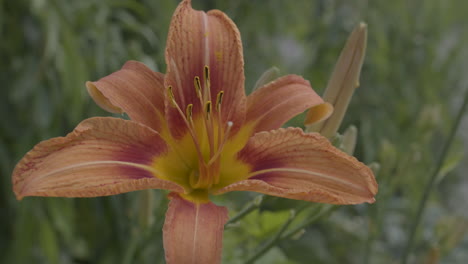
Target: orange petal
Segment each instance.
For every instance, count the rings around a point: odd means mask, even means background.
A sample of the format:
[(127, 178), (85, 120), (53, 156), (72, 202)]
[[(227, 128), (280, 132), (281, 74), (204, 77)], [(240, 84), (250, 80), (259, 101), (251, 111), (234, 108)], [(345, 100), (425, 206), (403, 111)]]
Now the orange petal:
[(361, 162), (332, 146), (326, 138), (316, 133), (305, 134), (300, 128), (289, 128), (266, 132), (260, 132), (253, 136), (239, 155), (239, 159), (251, 165), (252, 171), (247, 179), (230, 185), (221, 190), (216, 194), (232, 191), (254, 191), (287, 198), (318, 202), (337, 204), (354, 204), (366, 202), (372, 203), (377, 192), (377, 184), (371, 170)]
[[(195, 76), (200, 77), (203, 86), (204, 67), (208, 65), (210, 74), (210, 99), (215, 105), (218, 92), (224, 91), (222, 103), (222, 122), (232, 121), (236, 130), (243, 122), (245, 114), (244, 67), (241, 39), (239, 31), (233, 22), (223, 13), (217, 10), (213, 10), (208, 12), (198, 11), (192, 9), (190, 0), (184, 0), (178, 7), (173, 16), (169, 30), (166, 53), (167, 72), (165, 82), (165, 86), (172, 86), (174, 95), (177, 102), (184, 111), (188, 104), (193, 103), (193, 116), (200, 114), (202, 108), (195, 91), (194, 80)], [(178, 137), (184, 134), (186, 128), (177, 110), (168, 106), (167, 111), (167, 117), (174, 135)]]
[(176, 194), (172, 193), (170, 195), (171, 200), (169, 205), (163, 230), (163, 235), (166, 263), (171, 264), (187, 263), (196, 264), (204, 264), (208, 263), (212, 264), (221, 263), (222, 249), (222, 241), (224, 226), (228, 218), (228, 213), (226, 208), (217, 206), (211, 202), (196, 204), (183, 199)]
[(143, 189), (158, 188), (167, 189), (175, 191), (183, 191), (182, 187), (174, 183), (157, 178), (157, 173), (150, 165), (156, 157), (167, 151), (167, 145), (156, 132), (147, 127), (135, 122), (121, 119), (100, 117), (87, 119), (79, 124), (73, 132), (64, 137), (53, 138), (42, 142), (38, 144), (22, 158), (13, 171), (13, 189), (18, 199), (28, 196), (90, 197), (111, 195)]
[(132, 120), (139, 122), (148, 126), (157, 131), (162, 131), (164, 114), (164, 94), (165, 90), (163, 84), (164, 74), (154, 72), (142, 63), (134, 61), (128, 61), (120, 70), (109, 75), (95, 82), (86, 82), (88, 92), (98, 105), (110, 112), (126, 112)]
[(247, 122), (256, 122), (255, 128), (255, 132), (266, 131), (279, 128), (287, 121), (296, 115), (304, 111), (313, 106), (323, 103), (322, 98), (315, 93), (308, 82), (301, 77), (296, 75), (286, 75), (258, 89), (247, 97)]

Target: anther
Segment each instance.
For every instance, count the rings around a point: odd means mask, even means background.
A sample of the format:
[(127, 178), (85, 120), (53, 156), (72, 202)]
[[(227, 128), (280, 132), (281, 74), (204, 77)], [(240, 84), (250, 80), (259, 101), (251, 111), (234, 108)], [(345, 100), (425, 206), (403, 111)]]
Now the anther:
[(209, 67), (205, 65), (204, 70), (204, 82), (205, 86), (204, 95), (205, 100), (211, 100), (211, 96), (210, 81), (210, 74)]
[(201, 85), (200, 78), (197, 76), (195, 76), (194, 80), (194, 84), (196, 91), (197, 98), (198, 97), (202, 96), (201, 95)]
[(186, 114), (187, 118), (189, 121), (192, 120), (192, 116), (193, 104), (188, 104), (186, 108)]
[(205, 105), (206, 115), (207, 113), (207, 119), (209, 120), (210, 115), (211, 111), (211, 103), (212, 105), (211, 101), (207, 101)]
[(210, 79), (210, 73), (209, 68), (206, 64), (204, 67), (204, 77), (205, 81), (209, 81)]
[(195, 148), (197, 152), (199, 160), (200, 163), (204, 163), (203, 158), (197, 135), (195, 130), (194, 129), (193, 125), (193, 121), (191, 118), (193, 105), (191, 104), (187, 105), (186, 111), (185, 115), (179, 105), (176, 102), (174, 94), (172, 90), (172, 86), (168, 86), (167, 89), (168, 96), (171, 102), (173, 107), (175, 107), (183, 121), (184, 121), (189, 131), (195, 146)]
[(216, 110), (218, 111), (220, 110), (220, 106), (221, 106), (224, 93), (224, 91), (220, 91), (217, 95), (216, 104)]
[(220, 156), (225, 145), (229, 137), (231, 130), (233, 126), (233, 122), (232, 121), (228, 121), (227, 124), (227, 128), (224, 134), (224, 136), (223, 140), (219, 146), (216, 152), (207, 163), (208, 166), (212, 165), (219, 157)]
[(172, 106), (176, 107), (177, 105), (177, 103), (176, 103), (174, 94), (172, 90), (172, 86), (168, 86), (167, 88), (167, 92), (172, 105)]

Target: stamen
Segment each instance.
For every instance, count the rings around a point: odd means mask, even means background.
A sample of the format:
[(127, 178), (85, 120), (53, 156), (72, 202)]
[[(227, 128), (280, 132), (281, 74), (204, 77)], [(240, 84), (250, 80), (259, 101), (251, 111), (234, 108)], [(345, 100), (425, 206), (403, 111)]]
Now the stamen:
[(211, 118), (212, 106), (210, 91), (210, 87), (209, 72), (208, 66), (205, 66), (204, 69), (204, 82), (205, 80), (203, 93), (202, 95), (200, 77), (195, 75), (194, 80), (194, 84), (198, 99), (199, 97), (200, 107), (204, 110), (206, 115), (203, 121), (206, 130), (210, 152), (209, 157), (213, 155), (215, 150), (213, 132), (213, 119)]
[(176, 107), (177, 105), (177, 103), (176, 103), (174, 94), (172, 90), (172, 86), (168, 86), (167, 89), (168, 95), (170, 100), (173, 107)]
[(192, 114), (193, 104), (189, 104), (188, 106), (187, 104), (186, 111), (186, 115), (187, 119), (191, 121), (192, 119)]
[(224, 93), (224, 91), (220, 91), (217, 95), (216, 104), (216, 109), (219, 113), (220, 109), (221, 106)]
[(214, 163), (221, 154), (224, 147), (229, 137), (230, 133), (231, 130), (233, 126), (233, 122), (232, 121), (228, 121), (227, 124), (227, 129), (224, 136), (222, 143), (219, 146), (217, 151), (212, 157), (207, 164), (207, 166), (209, 166)]
[(209, 67), (205, 65), (204, 70), (204, 77), (205, 81), (207, 84), (207, 85), (211, 84), (209, 83), (210, 79), (210, 74)]
[(208, 66), (206, 65), (205, 64), (204, 71), (204, 76), (205, 86), (204, 95), (205, 100), (211, 100), (210, 77), (210, 71)]
[[(198, 156), (199, 160), (200, 163), (204, 163), (204, 162), (200, 146), (198, 142), (198, 138), (195, 131), (193, 126), (193, 122), (190, 122), (187, 120), (188, 114), (186, 118), (186, 116), (181, 109), (177, 103), (175, 99), (175, 97), (172, 90), (172, 86), (168, 86), (167, 90), (168, 92), (168, 96), (171, 101), (172, 105), (176, 108), (187, 127), (193, 140)], [(186, 109), (187, 114), (190, 110), (190, 117), (191, 119), (192, 104), (189, 104)]]
[(206, 115), (205, 127), (206, 127), (210, 150), (210, 156), (211, 158), (214, 153), (214, 147), (213, 126), (213, 120), (211, 117), (212, 105), (211, 101), (207, 101), (205, 105)]
[(222, 121), (221, 116), (222, 118), (221, 112), (222, 98), (223, 100), (224, 91), (220, 91), (217, 96), (216, 105), (217, 116), (218, 122), (218, 131), (217, 144), (218, 148), (221, 144), (222, 137), (224, 126), (222, 125)]
[(197, 76), (195, 76), (194, 80), (194, 84), (196, 92), (197, 97), (200, 98), (201, 98), (201, 82), (199, 77)]
[(205, 108), (207, 116), (206, 115), (207, 120), (210, 120), (211, 108), (211, 101), (207, 101), (205, 105)]

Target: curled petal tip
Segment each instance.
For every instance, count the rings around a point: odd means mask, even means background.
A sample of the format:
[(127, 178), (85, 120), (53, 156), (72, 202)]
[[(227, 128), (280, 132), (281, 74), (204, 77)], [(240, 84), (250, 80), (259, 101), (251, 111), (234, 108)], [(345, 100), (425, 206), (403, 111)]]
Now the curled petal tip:
[(373, 197), (366, 201), (367, 203), (372, 204), (376, 202), (376, 199)]
[(88, 92), (89, 94), (96, 103), (98, 105), (105, 110), (111, 113), (117, 113), (122, 114), (123, 110), (120, 108), (112, 104), (109, 99), (104, 96), (102, 92), (97, 89), (93, 82), (87, 81), (85, 84)]
[(306, 118), (304, 122), (305, 126), (307, 126), (307, 132), (314, 132), (316, 131), (314, 126), (313, 125), (321, 122), (325, 120), (331, 116), (333, 112), (333, 105), (327, 102), (324, 102), (324, 103), (314, 106), (308, 111)]

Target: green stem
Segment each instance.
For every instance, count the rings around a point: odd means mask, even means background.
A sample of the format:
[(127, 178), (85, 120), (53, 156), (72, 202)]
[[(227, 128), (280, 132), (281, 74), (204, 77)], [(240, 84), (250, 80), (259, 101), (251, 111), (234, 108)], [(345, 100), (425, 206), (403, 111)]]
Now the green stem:
[(280, 240), (282, 235), (286, 230), (291, 223), (295, 218), (297, 214), (295, 210), (291, 210), (291, 212), (290, 216), (287, 221), (283, 224), (279, 230), (272, 239), (265, 244), (258, 250), (257, 250), (255, 254), (250, 257), (245, 263), (248, 264), (253, 264), (256, 260), (262, 256), (270, 249)]
[(401, 259), (401, 264), (406, 264), (414, 242), (416, 232), (418, 227), (421, 220), (422, 215), (426, 206), (427, 201), (432, 190), (436, 179), (442, 167), (449, 150), (454, 140), (456, 133), (461, 122), (462, 117), (467, 108), (468, 102), (468, 90), (467, 90), (464, 97), (462, 105), (457, 115), (454, 123), (451, 128), (449, 136), (443, 147), (441, 154), (437, 160), (437, 164), (429, 179), (427, 183), (422, 197), (419, 203), (417, 212), (411, 226), (410, 233), (408, 240)]
[(301, 206), (296, 210), (292, 210), (293, 213), (291, 215), (288, 219), (282, 226), (272, 239), (270, 240), (259, 249), (247, 260), (246, 264), (251, 264), (266, 253), (273, 247), (281, 241), (285, 239), (289, 238), (293, 236), (305, 228), (325, 215), (332, 212), (334, 208), (335, 209), (339, 207), (331, 205), (321, 205), (315, 210), (310, 218), (293, 229), (286, 233), (285, 232), (289, 226), (296, 218), (300, 212), (311, 205), (306, 204)]
[(225, 228), (241, 219), (245, 216), (249, 214), (251, 212), (257, 209), (261, 204), (263, 200), (264, 196), (265, 195), (260, 195), (256, 197), (248, 204), (236, 215), (228, 220), (226, 224), (225, 223)]
[(307, 220), (293, 229), (288, 232), (283, 236), (282, 235), (281, 240), (289, 238), (293, 236), (305, 228), (309, 226), (322, 217), (330, 213), (335, 209), (339, 207), (338, 206), (330, 205), (324, 205), (320, 208), (319, 208), (315, 214)]

